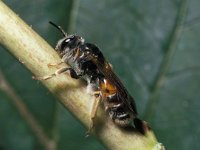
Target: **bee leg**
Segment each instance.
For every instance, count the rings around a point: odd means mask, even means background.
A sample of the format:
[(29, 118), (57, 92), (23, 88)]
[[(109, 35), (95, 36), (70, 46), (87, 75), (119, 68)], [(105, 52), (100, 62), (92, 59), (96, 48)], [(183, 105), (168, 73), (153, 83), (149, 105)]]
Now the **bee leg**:
[(32, 78), (38, 80), (44, 80), (51, 79), (51, 78), (61, 74), (63, 73), (67, 73), (65, 72), (69, 71), (70, 76), (75, 79), (81, 78), (80, 77), (80, 75), (76, 75), (78, 74), (71, 68), (67, 67), (64, 67), (59, 69), (54, 73), (49, 75), (38, 77), (33, 76)]
[(63, 60), (62, 62), (56, 63), (53, 64), (53, 63), (48, 64), (48, 67), (56, 67), (64, 63)]
[(64, 63), (65, 63), (65, 59), (61, 59), (61, 62), (57, 63), (50, 63), (49, 62), (48, 67), (56, 67)]
[(93, 103), (92, 106), (91, 116), (90, 117), (91, 121), (88, 131), (86, 133), (86, 137), (88, 137), (92, 130), (94, 126), (95, 119), (99, 104), (101, 100), (100, 91), (95, 91), (94, 94), (96, 98)]

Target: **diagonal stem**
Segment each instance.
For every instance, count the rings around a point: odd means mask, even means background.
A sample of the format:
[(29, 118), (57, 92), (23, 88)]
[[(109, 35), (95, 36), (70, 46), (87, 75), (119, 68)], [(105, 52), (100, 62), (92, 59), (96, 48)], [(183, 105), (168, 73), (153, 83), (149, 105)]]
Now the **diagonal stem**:
[(166, 49), (166, 53), (160, 66), (159, 72), (158, 73), (153, 83), (150, 92), (151, 90), (151, 94), (148, 103), (146, 107), (146, 111), (145, 112), (144, 117), (146, 120), (150, 120), (153, 116), (155, 112), (155, 108), (158, 101), (161, 90), (161, 88), (164, 82), (166, 75), (171, 63), (172, 58), (176, 50), (177, 43), (180, 38), (180, 36), (184, 22), (186, 17), (188, 6), (188, 1), (190, 0), (182, 0), (180, 6), (179, 10), (177, 15), (175, 24), (170, 36), (169, 39)]

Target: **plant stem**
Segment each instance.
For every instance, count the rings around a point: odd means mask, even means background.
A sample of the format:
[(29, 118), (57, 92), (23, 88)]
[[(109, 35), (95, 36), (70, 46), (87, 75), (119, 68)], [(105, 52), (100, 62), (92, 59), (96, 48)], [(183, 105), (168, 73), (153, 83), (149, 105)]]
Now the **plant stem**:
[[(11, 54), (21, 61), (31, 72), (37, 76), (43, 76), (55, 72), (56, 68), (48, 67), (48, 64), (57, 63), (61, 61), (59, 57), (52, 47), (51, 47), (38, 35), (13, 12), (0, 0), (0, 42), (5, 48), (9, 50)], [(101, 107), (97, 114), (95, 130), (94, 133), (107, 148), (111, 150), (150, 150), (154, 148), (159, 145), (152, 131), (148, 131), (145, 136), (135, 132), (131, 132), (125, 131), (116, 127), (113, 122), (108, 119)], [(70, 77), (66, 75), (61, 75), (50, 80), (42, 81), (42, 82), (53, 94), (57, 96), (59, 101), (69, 110), (88, 128), (90, 123), (90, 113), (91, 103), (94, 97), (86, 93), (86, 85), (83, 81), (79, 80), (75, 80)]]

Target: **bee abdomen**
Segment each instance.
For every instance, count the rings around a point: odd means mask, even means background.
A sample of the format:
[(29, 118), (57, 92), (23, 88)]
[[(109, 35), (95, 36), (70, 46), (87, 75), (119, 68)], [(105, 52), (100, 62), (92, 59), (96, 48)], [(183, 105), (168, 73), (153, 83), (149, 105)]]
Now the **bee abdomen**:
[(116, 125), (123, 127), (127, 127), (132, 125), (131, 124), (133, 120), (128, 114), (128, 117), (121, 119), (123, 118), (113, 118), (113, 122), (114, 121)]
[(131, 113), (125, 111), (123, 112), (115, 111), (111, 112), (114, 114), (111, 116), (111, 118), (115, 123), (116, 124), (123, 127), (128, 126), (132, 123), (133, 119), (133, 117)]
[(128, 126), (130, 125), (133, 120), (133, 116), (132, 112), (130, 112), (128, 108), (123, 105), (125, 104), (121, 103), (110, 103), (107, 101), (106, 105), (105, 103), (105, 107), (106, 113), (107, 111), (110, 117), (114, 122), (116, 124), (123, 127)]

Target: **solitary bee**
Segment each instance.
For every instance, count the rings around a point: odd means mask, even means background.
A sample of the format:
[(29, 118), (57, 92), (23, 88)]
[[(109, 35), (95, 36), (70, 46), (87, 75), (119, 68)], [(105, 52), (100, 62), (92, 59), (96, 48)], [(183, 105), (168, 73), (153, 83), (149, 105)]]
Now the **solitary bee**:
[(49, 79), (57, 75), (62, 73), (69, 72), (71, 77), (77, 79), (82, 78), (87, 81), (88, 86), (96, 98), (93, 105), (91, 115), (91, 123), (89, 131), (93, 128), (93, 124), (96, 113), (100, 102), (102, 102), (105, 110), (108, 114), (115, 124), (121, 127), (134, 127), (142, 133), (146, 132), (145, 131), (144, 122), (137, 118), (137, 113), (136, 106), (133, 99), (114, 72), (110, 64), (106, 60), (100, 50), (96, 45), (90, 43), (86, 43), (82, 37), (74, 35), (67, 35), (63, 29), (55, 24), (51, 22), (49, 23), (54, 26), (61, 31), (64, 37), (58, 41), (55, 49), (61, 58), (63, 63), (67, 63), (72, 67), (65, 67), (58, 70), (55, 73), (39, 78), (43, 80)]

